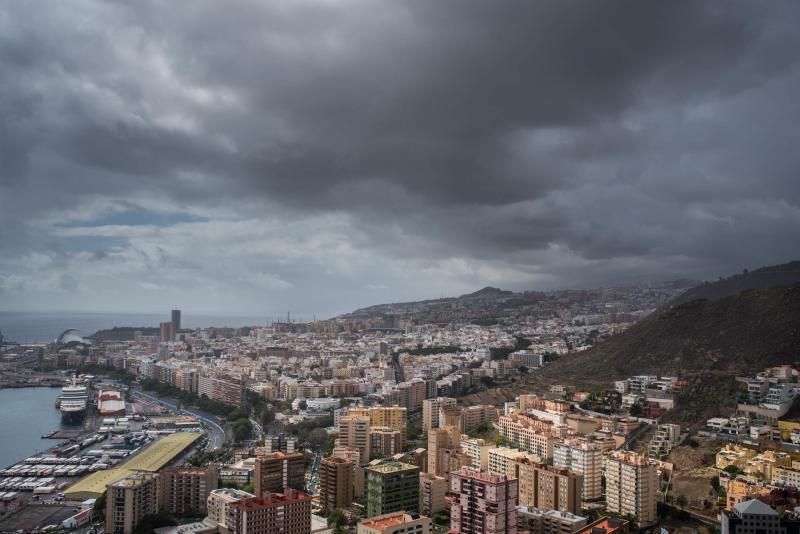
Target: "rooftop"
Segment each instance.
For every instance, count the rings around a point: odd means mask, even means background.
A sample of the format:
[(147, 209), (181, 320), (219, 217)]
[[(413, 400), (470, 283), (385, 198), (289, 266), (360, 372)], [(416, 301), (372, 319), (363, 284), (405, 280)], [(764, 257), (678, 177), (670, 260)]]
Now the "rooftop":
[(361, 521), (360, 525), (377, 530), (382, 530), (388, 527), (396, 526), (419, 519), (419, 514), (415, 517), (405, 512), (395, 512), (378, 516)]
[(117, 481), (111, 484), (111, 486), (116, 487), (134, 487), (139, 485), (145, 481), (152, 479), (155, 474), (151, 473), (133, 472), (125, 478)]
[(117, 468), (98, 471), (87, 476), (80, 480), (65, 491), (65, 495), (70, 499), (77, 499), (98, 498), (105, 492), (107, 485), (114, 483), (138, 471), (156, 472), (171, 461), (190, 445), (200, 437), (199, 433), (179, 432), (167, 436), (154, 443)]
[(253, 498), (256, 496), (243, 490), (229, 488), (221, 488), (210, 491), (212, 495), (222, 498), (228, 502), (234, 502), (242, 499), (249, 498)]
[(777, 511), (771, 507), (757, 499), (753, 499), (739, 503), (734, 506), (735, 513), (741, 517), (743, 515), (749, 515), (753, 514), (758, 515), (767, 515), (776, 516), (780, 514)]
[(245, 498), (231, 505), (234, 507), (241, 510), (253, 510), (268, 507), (294, 503), (302, 501), (310, 501), (311, 497), (304, 492), (294, 491), (288, 491), (285, 493), (270, 493), (263, 497), (257, 497)]
[(490, 474), (466, 467), (462, 467), (459, 471), (450, 474), (451, 476), (455, 476), (477, 480), (492, 483), (503, 483), (512, 480), (516, 483), (516, 479), (507, 475)]
[(419, 470), (418, 466), (396, 461), (391, 461), (376, 465), (371, 465), (365, 470), (383, 474), (403, 471), (412, 470)]

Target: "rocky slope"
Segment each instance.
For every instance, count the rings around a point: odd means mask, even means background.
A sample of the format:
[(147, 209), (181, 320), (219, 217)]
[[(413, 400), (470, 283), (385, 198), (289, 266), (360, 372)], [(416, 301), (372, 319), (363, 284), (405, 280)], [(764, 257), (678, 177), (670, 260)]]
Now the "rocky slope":
[(512, 387), (483, 393), (467, 402), (497, 402), (556, 383), (575, 384), (582, 388), (592, 389), (611, 385), (615, 380), (638, 374), (681, 375), (690, 381), (686, 393), (677, 398), (675, 420), (691, 421), (722, 414), (735, 403), (736, 389), (733, 378), (738, 375), (754, 373), (768, 366), (800, 361), (800, 283), (791, 286), (746, 290), (735, 295), (714, 300), (696, 300), (668, 307), (656, 312), (621, 334), (611, 337), (588, 350), (563, 356), (557, 361), (531, 373)]

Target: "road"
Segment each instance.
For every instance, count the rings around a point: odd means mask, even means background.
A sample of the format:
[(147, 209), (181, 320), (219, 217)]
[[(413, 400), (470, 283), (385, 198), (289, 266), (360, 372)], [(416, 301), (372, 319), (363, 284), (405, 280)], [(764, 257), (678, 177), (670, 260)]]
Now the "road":
[(625, 441), (620, 448), (623, 449), (628, 450), (629, 446), (643, 433), (650, 429), (652, 425), (645, 423), (635, 430), (627, 437)]
[(262, 426), (256, 419), (251, 417), (250, 420), (252, 428), (251, 432), (255, 440), (260, 440), (263, 435), (264, 431)]
[(320, 465), (323, 455), (321, 451), (316, 453), (316, 455), (311, 467), (307, 490), (309, 495), (315, 495), (319, 477), (319, 469)]
[[(699, 513), (688, 508), (681, 509), (693, 518), (705, 524), (716, 527), (720, 527), (720, 520), (715, 517), (710, 516)], [(659, 502), (665, 503), (665, 497), (660, 495), (658, 498)], [(676, 510), (681, 510), (674, 504), (669, 504), (667, 505)]]
[(395, 382), (399, 384), (404, 381), (404, 373), (402, 367), (399, 362), (399, 354), (394, 353), (392, 357), (392, 365), (394, 369), (395, 378)]
[(174, 404), (166, 401), (137, 389), (131, 389), (130, 392), (134, 397), (138, 397), (148, 401), (157, 403), (172, 410), (181, 414), (189, 415), (197, 418), (208, 432), (208, 450), (215, 450), (221, 448), (225, 442), (226, 438), (225, 430), (217, 423), (208, 417), (187, 409), (180, 409)]

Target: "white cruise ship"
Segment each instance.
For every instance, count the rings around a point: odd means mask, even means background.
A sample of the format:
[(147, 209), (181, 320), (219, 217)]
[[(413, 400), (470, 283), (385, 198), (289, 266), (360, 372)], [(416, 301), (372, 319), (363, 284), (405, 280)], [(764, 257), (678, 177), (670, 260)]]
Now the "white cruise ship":
[(64, 386), (58, 401), (63, 420), (72, 422), (81, 420), (85, 417), (88, 400), (88, 393), (86, 385), (77, 384), (74, 377), (71, 383)]

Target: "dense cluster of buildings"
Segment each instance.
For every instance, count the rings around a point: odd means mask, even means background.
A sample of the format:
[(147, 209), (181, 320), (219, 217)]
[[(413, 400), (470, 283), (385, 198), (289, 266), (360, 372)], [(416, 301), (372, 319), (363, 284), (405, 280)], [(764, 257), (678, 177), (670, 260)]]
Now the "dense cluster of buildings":
[[(631, 377), (599, 399), (568, 385), (554, 385), (540, 395), (526, 394), (502, 406), (462, 404), (460, 395), (540, 368), (559, 355), (586, 347), (599, 337), (625, 328), (667, 295), (642, 291), (632, 303), (610, 289), (608, 294), (580, 292), (526, 297), (526, 316), (489, 325), (420, 323), (417, 318), (348, 318), (304, 324), (276, 323), (272, 327), (184, 329), (178, 309), (157, 331), (134, 332), (132, 339), (104, 340), (89, 351), (63, 349), (39, 359), (39, 365), (56, 367), (95, 364), (166, 384), (188, 393), (245, 408), (251, 395), (292, 405), (275, 416), (279, 423), (295, 423), (330, 415), (335, 442), (325, 457), (308, 463), (296, 440), (282, 436), (261, 436), (254, 448), (237, 450), (230, 462), (206, 468), (178, 468), (150, 473), (133, 473), (107, 486), (106, 531), (129, 533), (145, 518), (160, 511), (206, 519), (168, 532), (234, 533), (267, 532), (302, 534), (328, 531), (316, 518), (341, 511), (358, 533), (431, 532), (436, 524), (447, 524), (453, 533), (589, 532), (610, 534), (627, 530), (628, 522), (607, 518), (592, 521), (585, 513), (586, 506), (628, 517), (641, 527), (653, 525), (661, 465), (655, 458), (622, 451), (642, 422), (617, 414), (639, 405), (645, 417), (670, 408), (671, 395), (683, 385), (676, 377)], [(675, 438), (665, 429), (662, 436), (662, 455)], [(595, 411), (592, 402), (608, 403), (607, 416)], [(410, 438), (409, 426), (419, 424), (420, 439)], [(499, 349), (507, 358), (494, 358)]]
[[(583, 514), (586, 503), (632, 519), (641, 527), (656, 524), (656, 506), (662, 472), (659, 460), (620, 449), (628, 436), (639, 428), (639, 421), (612, 416), (582, 414), (575, 402), (550, 393), (546, 396), (522, 395), (501, 409), (487, 406), (463, 406), (453, 397), (433, 397), (422, 400), (421, 422), (426, 447), (376, 449), (375, 435), (393, 434), (403, 441), (409, 410), (402, 406), (353, 407), (342, 410), (337, 422), (338, 435), (332, 456), (321, 461), (319, 506), (326, 511), (340, 508), (355, 516), (363, 509), (369, 526), (358, 531), (371, 532), (385, 524), (388, 532), (427, 532), (430, 520), (444, 512), (449, 514), (451, 532), (472, 533), (549, 532), (572, 533), (593, 523)], [(497, 437), (490, 440), (468, 434), (475, 428), (490, 429)], [(566, 397), (575, 397), (566, 390), (558, 391)]]

